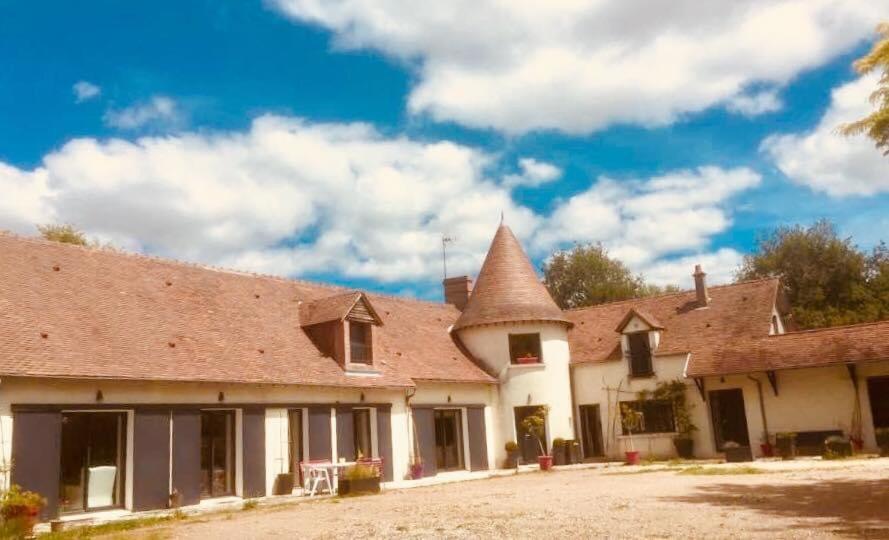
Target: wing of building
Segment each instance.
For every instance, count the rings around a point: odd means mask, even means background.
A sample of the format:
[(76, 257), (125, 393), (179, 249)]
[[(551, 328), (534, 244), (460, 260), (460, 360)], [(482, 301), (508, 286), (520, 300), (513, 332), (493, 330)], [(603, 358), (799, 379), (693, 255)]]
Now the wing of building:
[[(875, 451), (877, 428), (889, 428), (889, 322), (804, 332), (785, 332), (784, 304), (777, 279), (709, 287), (699, 267), (694, 291), (564, 311), (553, 302), (513, 233), (501, 224), (475, 282), (464, 276), (444, 280), (446, 303), (426, 302), (295, 280), (217, 269), (102, 249), (90, 249), (0, 233), (0, 456), (4, 484), (17, 483), (46, 497), (45, 519), (77, 519), (110, 509), (137, 511), (195, 504), (211, 498), (270, 496), (299, 490), (305, 463), (373, 460), (391, 485), (437, 474), (472, 477), (518, 459), (531, 463), (558, 443), (556, 460), (620, 458), (633, 442), (651, 456), (668, 457), (692, 444), (694, 456), (713, 457), (739, 445), (755, 456), (768, 451), (777, 432), (796, 432), (801, 450), (835, 433)], [(641, 412), (643, 419), (631, 439), (620, 416), (627, 407)], [(542, 410), (546, 419), (537, 441), (524, 420)], [(678, 409), (677, 388), (687, 405)]]

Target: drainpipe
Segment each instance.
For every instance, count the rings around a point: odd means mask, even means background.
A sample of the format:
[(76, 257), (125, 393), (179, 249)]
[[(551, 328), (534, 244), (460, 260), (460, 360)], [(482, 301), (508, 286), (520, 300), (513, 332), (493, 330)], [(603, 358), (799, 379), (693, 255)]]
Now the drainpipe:
[(419, 458), (419, 446), (417, 438), (416, 427), (410, 402), (418, 390), (414, 387), (409, 389), (405, 396), (405, 401), (406, 413), (409, 419), (408, 432), (411, 451), (409, 458), (409, 469), (415, 462), (415, 460)]
[(763, 429), (765, 439), (764, 443), (769, 445), (768, 432), (769, 434), (765, 409), (763, 392), (762, 388), (762, 384), (760, 380), (749, 375), (746, 375), (748, 379), (756, 383), (758, 391), (758, 395), (759, 399)]
[[(576, 401), (574, 378), (574, 367), (569, 364), (569, 380), (571, 404), (573, 433), (574, 437), (573, 439), (575, 443), (579, 443), (583, 446), (582, 437), (579, 436), (580, 432), (578, 428), (578, 409)], [(583, 448), (580, 449), (583, 453)]]

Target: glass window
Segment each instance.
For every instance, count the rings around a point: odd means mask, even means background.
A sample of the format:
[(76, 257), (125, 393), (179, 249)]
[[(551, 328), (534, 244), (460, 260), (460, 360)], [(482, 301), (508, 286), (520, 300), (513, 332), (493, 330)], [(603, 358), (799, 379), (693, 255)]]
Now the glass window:
[(649, 337), (647, 332), (628, 334), (630, 365), (630, 372), (632, 376), (642, 377), (653, 375), (652, 362), (652, 356), (649, 341)]
[(84, 413), (75, 412), (62, 414), (60, 474), (60, 508), (62, 512), (73, 512), (122, 506), (125, 464), (126, 412)]
[[(637, 411), (642, 413), (641, 424), (638, 428), (633, 430), (633, 433), (670, 433), (675, 432), (674, 414), (672, 401), (667, 400), (644, 400), (640, 401), (629, 401), (621, 402), (621, 407), (627, 406)], [(627, 426), (622, 426), (622, 431), (624, 435), (628, 434)]]
[(371, 418), (370, 409), (353, 409), (353, 432), (355, 452), (355, 460), (363, 458), (369, 459), (373, 457), (372, 442)]
[(235, 411), (229, 410), (207, 410), (201, 412), (201, 464), (202, 480), (201, 493), (202, 497), (216, 497), (234, 494), (235, 453), (234, 449), (235, 435)]
[(530, 364), (542, 362), (540, 333), (529, 333), (527, 334), (509, 334), (509, 341), (511, 364)]
[(367, 364), (371, 363), (372, 356), (371, 345), (371, 331), (370, 324), (356, 321), (349, 321), (350, 347), (350, 361), (353, 363)]

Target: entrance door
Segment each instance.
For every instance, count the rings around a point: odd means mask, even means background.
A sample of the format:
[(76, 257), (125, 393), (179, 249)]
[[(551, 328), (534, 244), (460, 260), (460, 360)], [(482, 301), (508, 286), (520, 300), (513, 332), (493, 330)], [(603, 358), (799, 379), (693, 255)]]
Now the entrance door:
[(741, 389), (709, 391), (710, 408), (717, 451), (721, 451), (726, 442), (732, 441), (742, 446), (749, 446), (749, 439), (743, 394)]
[(867, 380), (868, 392), (874, 426), (875, 429), (884, 428), (889, 428), (889, 377), (874, 377)]
[(206, 410), (201, 412), (201, 461), (202, 481), (201, 494), (204, 498), (230, 495), (234, 494), (235, 450), (235, 412), (231, 410)]
[(584, 458), (603, 457), (602, 431), (601, 426), (600, 408), (598, 404), (593, 405), (584, 405), (580, 406), (581, 429), (582, 433), (583, 449)]
[(439, 471), (458, 470), (464, 469), (462, 435), (461, 411), (456, 409), (436, 409), (434, 413), (436, 456), (436, 466)]
[[(515, 407), (514, 411), (516, 431), (518, 440), (516, 441), (521, 451), (523, 463), (537, 463), (537, 457), (541, 454), (540, 447), (536, 438), (522, 427), (522, 422), (526, 417), (536, 413), (541, 406), (527, 406), (523, 407)], [(545, 425), (544, 427), (544, 445), (547, 439)]]
[(75, 413), (62, 414), (62, 423), (60, 473), (60, 508), (62, 512), (74, 512), (122, 506), (122, 497), (125, 449), (126, 413)]

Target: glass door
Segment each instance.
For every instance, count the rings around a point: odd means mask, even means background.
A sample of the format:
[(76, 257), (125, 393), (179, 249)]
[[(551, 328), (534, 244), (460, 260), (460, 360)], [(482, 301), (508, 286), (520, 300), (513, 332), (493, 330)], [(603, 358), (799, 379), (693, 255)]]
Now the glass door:
[(457, 470), (464, 469), (463, 458), (461, 411), (457, 409), (444, 409), (442, 410), (435, 410), (434, 415), (436, 454), (436, 464), (439, 471)]
[(62, 423), (59, 496), (61, 512), (66, 513), (117, 507), (123, 505), (123, 478), (125, 459), (126, 412), (73, 412), (62, 414)]
[(222, 496), (234, 494), (235, 452), (235, 411), (229, 410), (206, 410), (201, 412), (201, 469), (202, 477), (201, 496), (205, 498)]
[(602, 432), (600, 416), (600, 409), (598, 404), (592, 405), (580, 405), (581, 424), (583, 440), (583, 450), (584, 458), (591, 458), (603, 456)]

